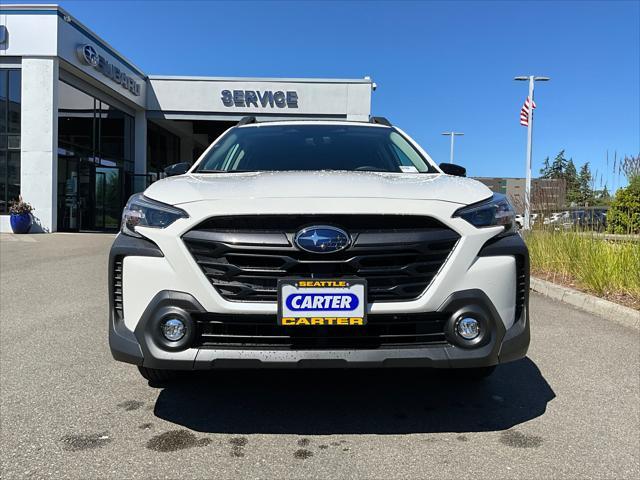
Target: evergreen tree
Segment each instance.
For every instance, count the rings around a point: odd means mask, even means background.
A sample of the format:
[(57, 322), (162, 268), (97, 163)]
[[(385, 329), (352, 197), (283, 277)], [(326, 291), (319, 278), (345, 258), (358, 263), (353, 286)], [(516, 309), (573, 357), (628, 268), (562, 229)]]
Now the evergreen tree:
[(612, 198), (607, 186), (605, 184), (601, 190), (593, 190), (593, 206), (608, 206), (612, 203)]
[(589, 162), (586, 162), (581, 168), (578, 177), (578, 188), (579, 194), (578, 203), (585, 206), (593, 204), (594, 196), (591, 184), (592, 176), (589, 165)]
[(558, 153), (550, 167), (550, 173), (548, 178), (564, 178), (565, 171), (568, 163), (564, 155), (564, 149)]
[(566, 182), (566, 186), (567, 198), (568, 202), (578, 202), (580, 197), (580, 193), (577, 170), (574, 163), (572, 159), (568, 160), (564, 173), (564, 177)]
[(543, 166), (540, 170), (540, 174), (541, 178), (550, 178), (550, 168), (549, 157), (547, 156), (543, 162)]

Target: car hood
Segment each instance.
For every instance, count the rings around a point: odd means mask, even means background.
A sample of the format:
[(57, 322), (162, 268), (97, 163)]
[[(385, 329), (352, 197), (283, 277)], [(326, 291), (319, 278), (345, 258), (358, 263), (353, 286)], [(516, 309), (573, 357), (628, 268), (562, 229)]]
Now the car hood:
[(154, 183), (145, 191), (144, 195), (155, 200), (174, 205), (209, 200), (261, 198), (377, 198), (424, 200), (438, 200), (466, 205), (483, 200), (491, 196), (492, 192), (483, 184), (472, 179), (439, 174), (369, 172), (303, 171), (289, 171), (285, 172), (257, 172), (235, 173), (189, 174), (164, 179)]

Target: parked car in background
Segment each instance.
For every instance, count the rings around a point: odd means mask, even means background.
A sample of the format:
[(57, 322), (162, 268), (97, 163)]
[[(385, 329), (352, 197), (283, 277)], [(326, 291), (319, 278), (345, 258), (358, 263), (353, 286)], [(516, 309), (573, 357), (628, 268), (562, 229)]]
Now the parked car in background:
[(545, 218), (543, 222), (544, 225), (555, 225), (559, 223), (561, 218), (565, 217), (570, 212), (566, 211), (563, 211), (565, 212), (556, 212), (552, 213), (549, 217)]
[(557, 230), (569, 230), (573, 229), (584, 230), (602, 231), (606, 229), (606, 215), (607, 209), (603, 207), (592, 207), (590, 208), (579, 209), (560, 212), (552, 213), (550, 217), (544, 219), (544, 225), (550, 226)]
[[(524, 226), (524, 215), (519, 214), (515, 216), (515, 221), (518, 227), (518, 228), (522, 229)], [(530, 227), (534, 226), (538, 217), (538, 213), (535, 213), (530, 215)]]

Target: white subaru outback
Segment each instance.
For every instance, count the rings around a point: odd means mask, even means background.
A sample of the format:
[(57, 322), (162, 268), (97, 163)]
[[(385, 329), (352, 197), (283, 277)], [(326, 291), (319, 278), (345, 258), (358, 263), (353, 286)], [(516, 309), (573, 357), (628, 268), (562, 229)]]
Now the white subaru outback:
[(146, 379), (158, 382), (170, 380), (178, 371), (223, 368), (299, 367), (429, 367), (458, 369), (471, 377), (485, 377), (499, 364), (524, 357), (530, 340), (528, 314), (529, 261), (527, 248), (514, 227), (514, 212), (504, 196), (492, 193), (485, 185), (465, 177), (464, 168), (451, 164), (436, 164), (408, 135), (377, 116), (369, 122), (323, 121), (258, 122), (250, 116), (218, 138), (192, 167), (178, 163), (167, 171), (174, 175), (151, 185), (144, 193), (132, 196), (124, 209), (121, 230), (110, 251), (110, 346), (114, 359), (135, 364)]

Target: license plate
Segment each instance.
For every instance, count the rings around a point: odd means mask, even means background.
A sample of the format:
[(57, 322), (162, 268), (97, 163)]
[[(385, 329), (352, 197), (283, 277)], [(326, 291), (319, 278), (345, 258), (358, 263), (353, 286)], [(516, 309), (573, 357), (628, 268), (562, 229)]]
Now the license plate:
[(360, 326), (366, 324), (366, 310), (367, 306), (366, 293), (366, 279), (306, 279), (281, 279), (278, 283), (278, 324), (284, 326)]

